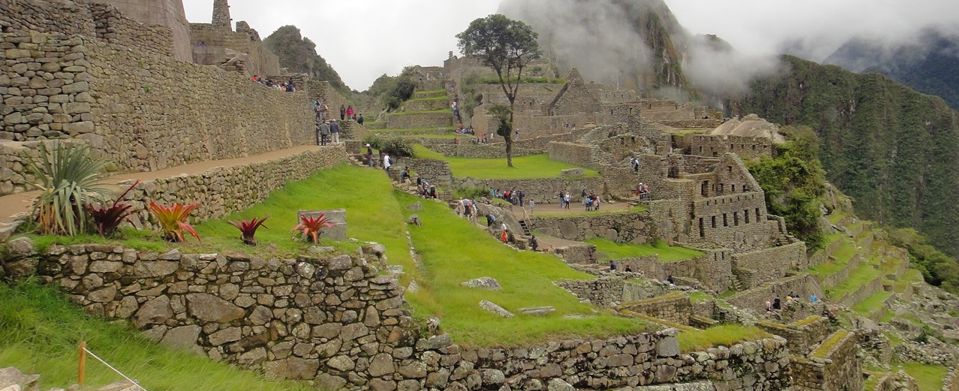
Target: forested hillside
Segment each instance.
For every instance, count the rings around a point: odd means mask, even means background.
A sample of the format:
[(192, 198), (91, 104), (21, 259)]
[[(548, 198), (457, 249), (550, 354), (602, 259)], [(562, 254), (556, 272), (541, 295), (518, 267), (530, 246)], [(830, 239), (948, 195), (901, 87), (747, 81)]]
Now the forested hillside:
[(950, 255), (959, 255), (959, 232), (955, 228), (959, 220), (959, 203), (954, 199), (959, 191), (959, 125), (956, 114), (941, 98), (920, 94), (879, 74), (856, 74), (835, 66), (825, 66), (786, 55), (783, 59), (789, 68), (783, 75), (753, 81), (750, 96), (728, 104), (733, 115), (756, 113), (772, 121), (788, 125), (806, 125), (815, 129), (821, 140), (821, 156), (829, 180), (855, 199), (856, 210), (861, 217), (896, 226), (914, 226)]
[(281, 66), (288, 69), (292, 72), (304, 73), (309, 74), (313, 79), (328, 81), (335, 88), (341, 92), (348, 93), (349, 89), (335, 70), (315, 50), (316, 45), (308, 38), (301, 36), (301, 32), (297, 27), (289, 25), (280, 28), (264, 40), (266, 46), (279, 57)]

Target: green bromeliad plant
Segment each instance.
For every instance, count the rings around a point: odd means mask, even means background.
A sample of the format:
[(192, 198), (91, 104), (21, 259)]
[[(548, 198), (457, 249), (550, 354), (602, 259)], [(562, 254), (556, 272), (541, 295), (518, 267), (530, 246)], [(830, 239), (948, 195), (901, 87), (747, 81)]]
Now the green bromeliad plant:
[(35, 178), (33, 185), (41, 191), (33, 211), (39, 233), (46, 234), (75, 236), (83, 232), (88, 226), (88, 218), (84, 206), (102, 197), (107, 191), (99, 185), (103, 178), (104, 164), (93, 157), (86, 146), (56, 142), (51, 149), (41, 143), (38, 150), (39, 156), (28, 163), (28, 168)]

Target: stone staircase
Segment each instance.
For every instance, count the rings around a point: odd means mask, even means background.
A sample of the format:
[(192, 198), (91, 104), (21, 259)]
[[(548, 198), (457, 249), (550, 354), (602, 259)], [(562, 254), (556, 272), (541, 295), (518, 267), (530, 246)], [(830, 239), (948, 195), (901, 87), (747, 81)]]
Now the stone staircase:
[(519, 223), (522, 229), (523, 234), (528, 237), (533, 236), (531, 227), (532, 225), (530, 221), (528, 220), (520, 220)]

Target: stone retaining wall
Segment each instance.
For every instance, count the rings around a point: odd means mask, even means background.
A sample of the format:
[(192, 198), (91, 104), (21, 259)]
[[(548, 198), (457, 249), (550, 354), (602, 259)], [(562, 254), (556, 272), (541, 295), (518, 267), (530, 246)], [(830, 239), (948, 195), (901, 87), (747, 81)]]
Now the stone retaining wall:
[(689, 324), (692, 308), (689, 297), (684, 294), (678, 293), (672, 293), (662, 296), (623, 304), (621, 308), (650, 316), (655, 318), (683, 324)]
[(779, 337), (687, 354), (681, 352), (673, 330), (604, 339), (555, 341), (525, 347), (468, 349), (453, 344), (448, 334), (420, 337), (407, 311), (395, 277), (378, 275), (376, 246), (364, 246), (359, 256), (340, 255), (322, 259), (264, 259), (256, 257), (144, 252), (104, 245), (79, 245), (67, 247), (52, 246), (39, 255), (19, 245), (2, 263), (13, 279), (38, 273), (43, 281), (60, 286), (74, 302), (95, 315), (127, 320), (155, 341), (188, 349), (278, 378), (314, 379), (322, 389), (499, 389), (506, 385), (520, 389), (544, 389), (546, 385), (571, 385), (581, 389), (606, 389), (630, 386), (709, 380), (722, 390), (779, 389), (789, 386), (787, 342)]
[(770, 301), (777, 297), (782, 299), (787, 295), (794, 292), (804, 299), (813, 294), (820, 298), (824, 297), (822, 289), (815, 277), (805, 274), (774, 281), (749, 290), (744, 291), (728, 299), (729, 303), (737, 307), (751, 310), (757, 313), (761, 313), (765, 312), (765, 302)]
[(863, 385), (862, 370), (862, 359), (857, 356), (859, 349), (857, 345), (857, 339), (855, 333), (847, 333), (842, 339), (834, 344), (823, 357), (797, 358), (792, 363), (793, 389), (799, 391), (815, 390), (830, 391), (853, 390), (861, 390)]
[(823, 277), (821, 281), (822, 286), (827, 287), (832, 287), (837, 285), (848, 279), (850, 273), (858, 268), (862, 260), (861, 253), (856, 253), (848, 262), (844, 268), (830, 275)]
[(754, 271), (749, 281), (742, 281), (747, 289), (784, 277), (789, 270), (806, 269), (806, 246), (802, 241), (790, 244), (744, 253), (732, 255), (733, 269), (748, 269)]
[(163, 204), (182, 203), (196, 203), (200, 206), (190, 215), (194, 218), (202, 220), (221, 217), (244, 209), (263, 201), (274, 191), (278, 190), (290, 182), (305, 179), (318, 171), (347, 161), (347, 156), (342, 145), (331, 147), (321, 147), (281, 159), (226, 168), (216, 168), (194, 175), (184, 175), (144, 182), (134, 190), (128, 198), (136, 211), (131, 220), (135, 227), (151, 226), (150, 215), (147, 206), (151, 199)]
[(952, 369), (944, 381), (942, 391), (959, 391), (959, 373), (956, 369)]
[(784, 324), (770, 321), (761, 321), (756, 324), (769, 333), (783, 337), (787, 340), (789, 351), (793, 354), (806, 355), (818, 344), (830, 334), (828, 318), (818, 317), (816, 320), (809, 322), (796, 322), (788, 324)]
[(522, 190), (526, 195), (526, 199), (533, 200), (539, 204), (557, 204), (559, 192), (568, 191), (571, 195), (573, 202), (572, 208), (583, 207), (577, 204), (580, 200), (580, 195), (583, 188), (601, 195), (604, 188), (604, 182), (602, 178), (592, 178), (572, 177), (567, 178), (519, 179), (511, 180), (489, 179), (454, 178), (453, 186), (466, 187), (480, 187), (485, 189), (494, 188), (503, 190), (510, 189)]
[[(660, 237), (657, 233), (655, 222), (646, 214), (641, 213), (629, 214), (588, 215), (569, 217), (533, 217), (533, 227), (547, 235), (573, 241), (583, 241), (593, 238), (602, 238), (621, 243), (650, 243)], [(516, 189), (523, 189), (521, 186)]]
[(693, 279), (697, 281), (707, 288), (716, 292), (724, 292), (732, 287), (734, 278), (729, 250), (723, 249), (703, 250), (707, 254), (695, 259), (673, 262), (663, 262), (655, 257), (631, 258), (623, 259), (618, 261), (624, 268), (628, 266), (633, 271), (641, 272), (647, 277), (665, 281), (669, 276)]
[(421, 128), (446, 127), (453, 127), (453, 121), (452, 112), (442, 111), (440, 112), (404, 113), (388, 114), (386, 117), (386, 127), (390, 129)]

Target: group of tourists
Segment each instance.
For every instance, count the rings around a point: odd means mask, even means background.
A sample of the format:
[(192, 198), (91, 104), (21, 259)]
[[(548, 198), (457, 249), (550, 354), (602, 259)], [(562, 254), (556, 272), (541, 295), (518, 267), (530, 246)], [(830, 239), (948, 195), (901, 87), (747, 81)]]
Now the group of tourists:
[(650, 201), (652, 196), (648, 184), (640, 182), (636, 187), (633, 192), (633, 194), (639, 197), (641, 201)]
[[(767, 313), (777, 312), (787, 307), (801, 303), (802, 297), (794, 292), (791, 292), (785, 296), (785, 300), (776, 297), (771, 300), (767, 300), (765, 303)], [(811, 294), (808, 299), (810, 304), (819, 304), (819, 299), (816, 294)]]
[(361, 125), (365, 122), (365, 118), (364, 118), (362, 113), (358, 113), (353, 107), (352, 105), (347, 106), (342, 104), (339, 109), (340, 119), (342, 121), (347, 121), (351, 120), (356, 122)]
[(523, 207), (527, 205), (526, 195), (524, 191), (520, 190), (516, 190), (515, 188), (509, 190), (503, 191), (497, 188), (490, 188), (489, 192), (490, 198), (497, 199), (502, 199), (506, 201), (515, 206)]
[(254, 82), (256, 82), (273, 89), (289, 92), (295, 92), (296, 90), (295, 83), (291, 80), (284, 82), (277, 82), (270, 79), (265, 79), (257, 75), (253, 75), (251, 79)]
[(560, 192), (558, 196), (559, 198), (560, 207), (564, 209), (570, 209), (571, 201), (571, 194), (568, 192)]
[(417, 189), (417, 194), (422, 197), (429, 199), (439, 199), (438, 194), (436, 186), (431, 184), (429, 181), (421, 177), (417, 177), (416, 182)]
[(338, 121), (334, 120), (321, 121), (319, 116), (317, 116), (317, 127), (316, 131), (317, 137), (317, 145), (325, 146), (331, 143), (336, 144), (340, 144), (340, 136), (342, 129)]
[(600, 204), (601, 202), (599, 197), (593, 192), (586, 193), (586, 190), (583, 190), (582, 201), (584, 205), (586, 211), (598, 211), (600, 208)]
[(457, 200), (454, 210), (458, 216), (464, 217), (470, 221), (475, 222), (478, 212), (475, 201), (468, 199)]

